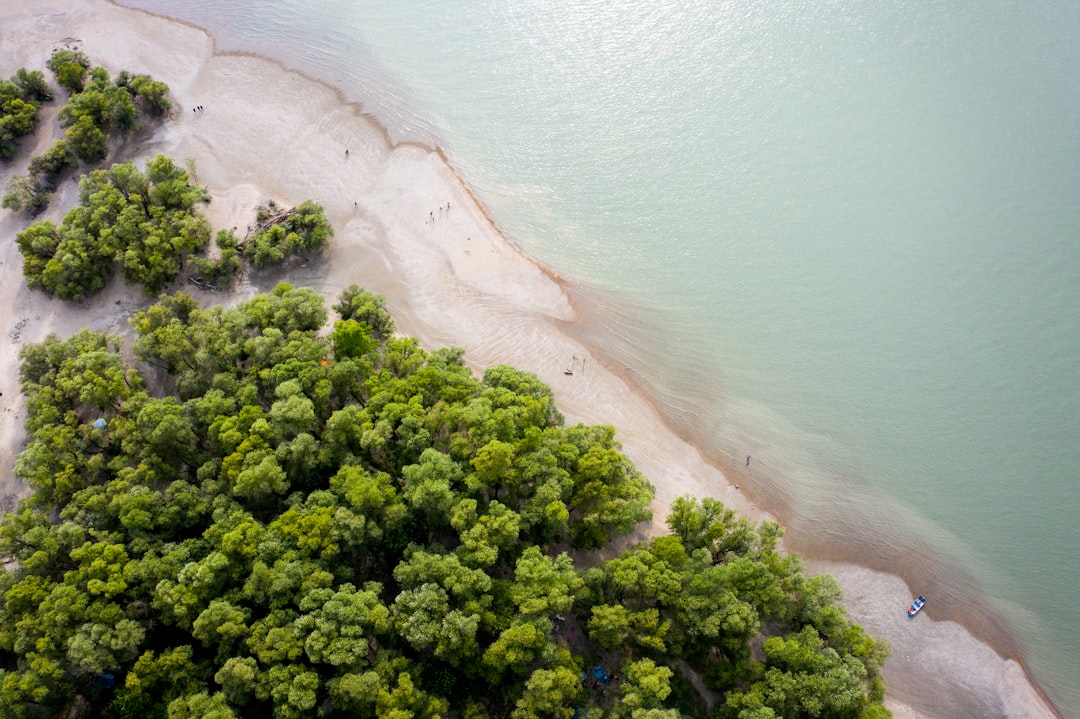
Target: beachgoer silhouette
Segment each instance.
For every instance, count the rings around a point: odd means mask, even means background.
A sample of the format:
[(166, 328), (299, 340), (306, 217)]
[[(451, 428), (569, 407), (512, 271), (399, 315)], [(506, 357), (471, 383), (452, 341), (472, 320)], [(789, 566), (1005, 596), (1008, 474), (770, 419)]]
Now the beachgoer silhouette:
[(746, 459), (746, 466), (748, 467), (750, 464), (751, 457), (748, 455)]
[(347, 149), (346, 148), (345, 153), (346, 157), (350, 156), (349, 155), (349, 150)]

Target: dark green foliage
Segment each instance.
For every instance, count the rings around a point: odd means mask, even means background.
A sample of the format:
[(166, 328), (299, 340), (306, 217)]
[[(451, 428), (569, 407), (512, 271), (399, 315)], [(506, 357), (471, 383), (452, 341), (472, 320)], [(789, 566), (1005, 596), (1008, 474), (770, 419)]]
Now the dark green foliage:
[[(78, 162), (95, 163), (107, 157), (109, 136), (137, 130), (143, 113), (161, 119), (169, 109), (168, 86), (145, 75), (132, 75), (125, 70), (112, 81), (104, 68), (91, 68), (89, 60), (81, 51), (62, 50), (53, 54), (48, 64), (62, 86), (69, 90), (71, 97), (58, 114), (60, 126), (66, 128), (65, 139), (57, 142), (44, 156), (31, 158), (28, 178), (14, 178), (3, 200), (2, 206), (35, 215), (46, 207), (61, 173)], [(10, 82), (0, 82), (0, 159), (10, 157), (15, 151), (14, 138), (31, 131), (34, 127), (38, 102), (52, 99), (52, 93), (41, 72), (20, 69)]]
[(84, 82), (91, 64), (88, 57), (81, 51), (61, 50), (54, 53), (48, 62), (47, 67), (55, 73), (58, 82), (72, 93), (76, 93), (82, 90)]
[(138, 127), (139, 112), (135, 102), (137, 96), (135, 89), (125, 76), (122, 84), (110, 80), (108, 73), (102, 68), (94, 68), (90, 73), (90, 80), (85, 87), (73, 93), (58, 115), (61, 126), (67, 128), (66, 137), (71, 152), (83, 162), (92, 163), (104, 158), (107, 150), (107, 137), (111, 134), (128, 132)]
[(51, 101), (54, 97), (53, 91), (47, 82), (43, 73), (37, 70), (29, 71), (24, 68), (19, 68), (11, 79), (19, 88), (22, 92), (24, 97), (39, 102)]
[(320, 249), (328, 244), (333, 232), (321, 206), (311, 200), (307, 200), (291, 210), (280, 212), (273, 212), (277, 208), (272, 204), (268, 207), (260, 207), (257, 212), (257, 226), (253, 234), (241, 243), (240, 249), (244, 257), (256, 267), (262, 268), (281, 261), (287, 257), (308, 251)]
[(169, 89), (165, 83), (153, 80), (148, 74), (133, 75), (126, 71), (122, 71), (114, 81), (117, 87), (125, 88), (132, 95), (135, 102), (147, 113), (156, 117), (164, 115), (171, 107), (171, 102), (168, 97)]
[(48, 178), (52, 178), (56, 176), (67, 167), (75, 164), (75, 158), (72, 154), (65, 140), (57, 140), (51, 148), (43, 155), (31, 158), (28, 169), (31, 175)]
[(63, 299), (79, 299), (102, 289), (117, 264), (128, 281), (142, 284), (148, 294), (156, 294), (178, 274), (184, 254), (202, 247), (209, 240), (210, 229), (204, 217), (194, 211), (195, 204), (205, 199), (204, 191), (188, 182), (187, 173), (162, 156), (157, 156), (142, 173), (129, 162), (89, 173), (80, 184), (81, 205), (68, 213), (59, 228), (48, 222), (39, 223), (18, 234), (16, 239), (24, 258), (24, 273), (30, 286), (42, 289)]
[(238, 241), (234, 233), (230, 230), (222, 230), (217, 233), (215, 243), (219, 250), (219, 255), (217, 259), (206, 257), (191, 257), (191, 263), (196, 271), (196, 278), (198, 283), (217, 289), (228, 289), (233, 285), (234, 281), (242, 266), (242, 259), (237, 249)]
[(356, 285), (351, 285), (340, 294), (339, 301), (332, 307), (343, 320), (354, 320), (368, 326), (376, 339), (384, 340), (390, 337), (396, 329), (393, 319), (385, 308), (385, 299), (382, 295), (374, 294)]
[(41, 71), (29, 72), (24, 68), (20, 68), (10, 80), (0, 80), (0, 159), (7, 159), (13, 156), (17, 148), (16, 139), (32, 132), (37, 124), (37, 112), (41, 102), (51, 100), (52, 95)]
[[(475, 379), (456, 350), (424, 351), (414, 340), (375, 335), (365, 317), (387, 327), (370, 308), (340, 321), (331, 337), (319, 337), (328, 315), (318, 293), (284, 284), (237, 307), (201, 309), (190, 296), (175, 294), (135, 316), (135, 355), (170, 372), (175, 394), (155, 398), (123, 358), (119, 339), (87, 331), (23, 348), (20, 380), (27, 397), (29, 442), (15, 469), (33, 492), (0, 528), (0, 716), (60, 716), (80, 705), (85, 716), (148, 717), (572, 717), (576, 707), (610, 717), (672, 719), (706, 712), (683, 673), (695, 670), (723, 699), (712, 711), (721, 717), (884, 717), (878, 673), (885, 650), (844, 618), (832, 581), (804, 576), (798, 559), (776, 554), (776, 525), (751, 526), (716, 503), (680, 499), (670, 521), (675, 534), (638, 545), (582, 574), (574, 568), (571, 549), (603, 545), (647, 517), (652, 489), (620, 452), (611, 427), (563, 426), (550, 389), (532, 375), (500, 366)], [(153, 194), (151, 179), (127, 172), (94, 192)], [(593, 691), (590, 668), (599, 661), (618, 679)], [(351, 287), (336, 307), (366, 307), (372, 298)], [(117, 677), (113, 690), (94, 686), (104, 671)], [(150, 175), (164, 184), (174, 173), (158, 165)], [(39, 242), (51, 241), (43, 222)]]
[(35, 216), (44, 210), (52, 199), (53, 194), (45, 183), (32, 176), (15, 176), (11, 180), (2, 201), (2, 207)]
[(66, 134), (67, 145), (74, 156), (86, 163), (92, 163), (104, 158), (107, 149), (106, 134), (93, 120), (90, 115), (82, 115), (68, 127)]

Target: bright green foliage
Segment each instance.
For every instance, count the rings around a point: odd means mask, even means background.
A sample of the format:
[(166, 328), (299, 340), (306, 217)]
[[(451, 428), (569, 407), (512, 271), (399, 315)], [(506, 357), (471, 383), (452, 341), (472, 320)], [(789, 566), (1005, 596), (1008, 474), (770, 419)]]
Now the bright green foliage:
[(91, 64), (87, 56), (81, 51), (61, 50), (54, 53), (48, 62), (46, 66), (56, 74), (58, 82), (72, 93), (80, 92), (83, 88), (84, 82)]
[[(60, 126), (66, 129), (65, 139), (57, 141), (46, 155), (31, 158), (28, 177), (13, 179), (3, 199), (4, 207), (34, 215), (42, 211), (51, 199), (51, 190), (57, 183), (63, 170), (77, 162), (96, 163), (107, 156), (109, 136), (137, 130), (144, 114), (160, 119), (170, 107), (168, 86), (145, 75), (132, 75), (124, 70), (112, 81), (104, 68), (92, 68), (89, 60), (82, 51), (62, 50), (53, 54), (48, 64), (62, 86), (69, 90), (70, 98), (58, 114)], [(10, 81), (0, 81), (0, 160), (10, 157), (15, 151), (14, 139), (33, 130), (39, 102), (52, 100), (53, 94), (41, 72), (20, 69)]]
[(31, 176), (55, 178), (64, 168), (75, 164), (75, 159), (65, 140), (57, 140), (49, 150), (43, 155), (31, 158), (28, 168)]
[(622, 700), (619, 715), (630, 716), (636, 711), (660, 708), (664, 699), (671, 693), (670, 680), (673, 675), (672, 670), (664, 666), (658, 666), (650, 659), (645, 658), (625, 665), (625, 679), (620, 689)]
[(574, 596), (584, 585), (583, 580), (575, 573), (571, 559), (564, 553), (555, 558), (545, 557), (537, 546), (532, 546), (525, 550), (517, 562), (515, 572), (515, 580), (511, 590), (511, 596), (523, 615), (549, 616), (570, 610), (574, 602)]
[(766, 670), (762, 679), (756, 682), (746, 691), (729, 694), (726, 703), (731, 710), (739, 712), (767, 707), (778, 717), (863, 717), (869, 705), (865, 689), (867, 678), (867, 667), (853, 656), (842, 656), (823, 641), (812, 627), (806, 627), (803, 631), (787, 638), (773, 637), (767, 639), (764, 646)]
[(385, 299), (382, 295), (374, 294), (356, 285), (351, 285), (341, 293), (339, 301), (332, 307), (344, 321), (354, 320), (369, 327), (373, 337), (381, 341), (390, 337), (395, 331), (394, 321), (385, 308)]
[(24, 68), (20, 68), (10, 80), (0, 80), (0, 159), (9, 159), (17, 150), (15, 142), (18, 138), (33, 131), (37, 122), (37, 112), (42, 101), (52, 100), (52, 97), (41, 71), (29, 72)]
[(81, 205), (67, 214), (59, 228), (48, 222), (37, 223), (15, 237), (24, 258), (24, 273), (30, 286), (40, 288), (63, 299), (79, 299), (102, 289), (117, 263), (128, 281), (141, 283), (148, 294), (156, 294), (179, 273), (184, 254), (202, 247), (209, 239), (210, 229), (206, 219), (194, 212), (195, 205), (205, 199), (205, 191), (189, 183), (187, 173), (164, 157), (157, 156), (143, 173), (130, 163), (117, 164), (108, 170), (97, 170), (85, 177), (80, 185)]
[(538, 669), (527, 680), (523, 694), (511, 715), (512, 719), (542, 719), (553, 718), (570, 719), (574, 714), (574, 709), (584, 692), (579, 673), (565, 666), (558, 666), (552, 669)]
[[(339, 301), (340, 322), (331, 336), (319, 336), (328, 319), (322, 296), (283, 284), (236, 307), (203, 309), (189, 295), (170, 295), (133, 318), (136, 357), (167, 372), (170, 394), (152, 397), (138, 372), (126, 364), (119, 339), (88, 331), (23, 347), (20, 380), (27, 399), (27, 445), (15, 468), (32, 493), (0, 526), (0, 716), (102, 716), (148, 719), (187, 717), (469, 717), (570, 717), (577, 707), (602, 716), (656, 719), (702, 714), (681, 668), (692, 665), (723, 700), (715, 709), (719, 717), (884, 716), (879, 675), (885, 649), (844, 618), (834, 582), (805, 576), (797, 559), (776, 554), (776, 525), (750, 526), (717, 504), (680, 500), (670, 521), (677, 534), (636, 545), (583, 573), (574, 568), (574, 550), (603, 545), (645, 517), (652, 489), (620, 452), (611, 427), (563, 426), (550, 389), (531, 375), (501, 366), (474, 378), (458, 350), (424, 351), (414, 339), (396, 338), (379, 300), (353, 287)], [(80, 192), (114, 201), (117, 213), (82, 211), (84, 234), (119, 225), (134, 197), (153, 197), (165, 208), (194, 202), (176, 168), (155, 160), (144, 175), (129, 168), (84, 180)], [(41, 223), (25, 240), (54, 253), (64, 231)], [(605, 687), (594, 685), (589, 669), (600, 661), (615, 678)], [(115, 688), (97, 686), (103, 673), (115, 675)], [(351, 345), (342, 328), (358, 332), (363, 341)]]
[[(135, 102), (139, 99), (136, 86), (130, 82), (130, 77), (126, 72), (112, 82), (104, 68), (94, 68), (90, 73), (90, 82), (72, 95), (59, 114), (60, 125), (67, 128), (66, 138), (71, 152), (83, 162), (92, 163), (104, 158), (107, 149), (106, 140), (110, 134), (128, 132), (138, 128), (140, 111)], [(145, 108), (157, 115), (162, 114), (156, 107), (161, 101), (168, 102), (163, 95), (156, 98), (155, 103), (143, 103)], [(167, 87), (144, 76), (143, 86), (161, 86), (159, 92), (167, 93)], [(79, 64), (69, 63), (64, 68), (78, 68)], [(58, 81), (65, 83), (58, 70)]]
[[(104, 135), (127, 132), (139, 128), (142, 113), (161, 118), (171, 106), (168, 86), (146, 75), (134, 75), (124, 70), (113, 80), (102, 67), (89, 69), (89, 63), (81, 52), (60, 51), (54, 55), (48, 66), (57, 74), (58, 82), (72, 92), (71, 96), (59, 115), (61, 126), (69, 128), (69, 141), (71, 137), (70, 128), (78, 126), (85, 118)], [(76, 155), (88, 162), (93, 161), (76, 151)], [(66, 59), (73, 56), (82, 56), (71, 61)]]
[(93, 163), (104, 158), (107, 148), (107, 141), (105, 132), (96, 124), (90, 115), (82, 115), (68, 127), (66, 134), (67, 145), (76, 157), (86, 163)]
[(377, 346), (377, 341), (372, 339), (370, 327), (354, 320), (350, 319), (336, 322), (334, 326), (334, 332), (332, 336), (334, 354), (338, 359), (357, 358), (367, 354)]
[(193, 717), (200, 717), (200, 719), (235, 719), (236, 715), (229, 706), (224, 694), (216, 693), (211, 696), (206, 692), (200, 692), (175, 699), (168, 705), (168, 719), (189, 719)]
[(165, 83), (153, 80), (149, 75), (132, 75), (126, 71), (122, 71), (114, 81), (116, 86), (127, 90), (132, 95), (135, 102), (148, 114), (159, 117), (167, 113), (171, 106), (171, 102), (168, 97), (169, 89)]
[(215, 243), (220, 253), (217, 259), (206, 257), (191, 257), (191, 263), (196, 271), (196, 277), (198, 281), (213, 288), (220, 289), (228, 289), (232, 286), (236, 276), (242, 266), (241, 257), (237, 248), (238, 240), (232, 230), (221, 230), (216, 234)]
[[(268, 216), (261, 220), (253, 235), (240, 244), (241, 253), (255, 266), (261, 268), (280, 261), (289, 256), (320, 249), (328, 244), (334, 230), (327, 219), (321, 206), (311, 200), (307, 200), (291, 210)], [(263, 216), (268, 212), (260, 207), (259, 216)]]
[(619, 452), (619, 445), (614, 439), (614, 428), (608, 427), (573, 428), (570, 435), (579, 453), (573, 464), (574, 489), (568, 505), (571, 509), (570, 527), (576, 544), (589, 548), (596, 548), (606, 545), (615, 535), (627, 533), (638, 523), (652, 517), (646, 506), (652, 495), (652, 489), (639, 475), (628, 459)]

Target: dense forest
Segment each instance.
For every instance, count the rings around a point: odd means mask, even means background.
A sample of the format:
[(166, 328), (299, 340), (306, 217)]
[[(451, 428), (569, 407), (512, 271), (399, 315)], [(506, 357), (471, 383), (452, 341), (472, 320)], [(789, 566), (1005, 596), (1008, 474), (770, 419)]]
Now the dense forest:
[[(622, 452), (612, 426), (566, 426), (549, 388), (533, 375), (500, 365), (475, 378), (458, 349), (423, 350), (415, 339), (400, 337), (381, 297), (354, 286), (338, 296), (331, 325), (325, 299), (312, 291), (285, 285), (231, 309), (203, 307), (186, 293), (167, 295), (131, 318), (135, 342), (89, 330), (22, 347), (20, 379), (27, 406), (27, 445), (14, 468), (31, 492), (0, 526), (0, 719), (307, 717), (676, 719), (684, 716), (738, 719), (887, 717), (879, 672), (887, 650), (845, 617), (833, 579), (805, 575), (798, 557), (777, 552), (778, 524), (753, 525), (713, 499), (679, 498), (666, 521), (671, 533), (616, 551), (610, 544), (651, 518), (652, 487)], [(59, 223), (37, 222), (16, 236), (29, 286), (72, 301), (101, 290), (117, 271), (155, 297), (190, 266), (189, 280), (203, 289), (230, 287), (245, 261), (259, 268), (325, 246), (333, 232), (320, 206), (308, 200), (294, 208), (260, 207), (244, 238), (223, 229), (206, 255), (212, 229), (198, 208), (209, 196), (173, 161), (160, 155), (141, 167), (122, 162), (78, 177), (78, 203)], [(66, 134), (10, 184), (3, 206), (33, 215), (44, 208), (67, 170), (106, 158), (109, 137), (137, 129), (143, 117), (162, 118), (171, 106), (165, 84), (123, 71), (115, 79), (77, 50), (53, 54), (48, 66), (70, 97), (57, 116)], [(0, 158), (12, 155), (52, 93), (42, 73), (21, 71), (0, 85)]]
[(18, 148), (17, 142), (19, 138), (32, 132), (36, 127), (38, 120), (37, 114), (42, 102), (50, 101), (54, 97), (41, 71), (29, 71), (21, 67), (9, 80), (0, 80), (0, 160), (10, 159), (16, 152)]
[(833, 579), (805, 575), (798, 557), (777, 553), (778, 525), (752, 525), (714, 500), (679, 499), (667, 520), (671, 533), (614, 553), (598, 552), (648, 518), (653, 489), (625, 457), (610, 426), (565, 426), (549, 388), (532, 375), (500, 365), (475, 378), (456, 349), (427, 350), (397, 334), (381, 297), (352, 286), (337, 299), (332, 332), (322, 296), (284, 284), (233, 309), (203, 309), (188, 295), (174, 293), (133, 317), (134, 343), (90, 331), (22, 347), (21, 385), (27, 399), (29, 441), (15, 468), (32, 492), (0, 525), (0, 717), (386, 717), (630, 717), (634, 719), (820, 717), (886, 718), (879, 673), (886, 649), (845, 618)]
[(68, 212), (59, 226), (48, 220), (36, 222), (15, 237), (24, 259), (23, 271), (29, 285), (65, 300), (78, 300), (103, 289), (119, 266), (126, 281), (142, 285), (148, 295), (155, 296), (180, 274), (186, 260), (192, 264), (195, 284), (208, 288), (229, 288), (242, 267), (241, 257), (262, 268), (299, 253), (324, 248), (333, 232), (321, 206), (309, 200), (287, 211), (261, 207), (256, 210), (257, 223), (249, 237), (240, 240), (230, 229), (217, 232), (218, 257), (196, 255), (208, 244), (212, 229), (197, 205), (209, 199), (204, 189), (192, 184), (188, 173), (166, 157), (158, 154), (142, 171), (129, 161), (83, 175), (79, 183), (79, 205)]
[[(65, 49), (53, 53), (47, 66), (70, 96), (58, 113), (59, 125), (66, 130), (64, 139), (58, 140), (43, 155), (30, 158), (27, 175), (13, 177), (2, 200), (3, 207), (35, 215), (43, 211), (51, 201), (56, 187), (66, 172), (81, 162), (93, 164), (107, 157), (109, 138), (126, 136), (143, 126), (144, 118), (162, 121), (171, 107), (168, 85), (148, 76), (122, 71), (114, 79), (103, 67), (93, 67), (88, 57), (80, 51)], [(0, 83), (0, 159), (9, 159), (15, 151), (14, 137), (32, 132), (37, 123), (36, 113), (40, 102), (53, 99), (53, 94), (40, 71), (30, 72), (21, 67), (9, 83)], [(6, 132), (10, 122), (10, 126), (15, 132)]]

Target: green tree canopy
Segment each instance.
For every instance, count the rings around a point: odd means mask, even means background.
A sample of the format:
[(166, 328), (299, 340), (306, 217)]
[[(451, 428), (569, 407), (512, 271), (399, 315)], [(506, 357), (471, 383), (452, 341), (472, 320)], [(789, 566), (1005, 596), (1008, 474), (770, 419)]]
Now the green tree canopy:
[(195, 205), (207, 198), (203, 190), (189, 183), (187, 173), (162, 155), (149, 162), (145, 171), (141, 171), (131, 163), (121, 163), (107, 170), (92, 171), (80, 184), (80, 205), (68, 213), (59, 228), (49, 222), (37, 223), (16, 236), (16, 240), (24, 258), (24, 273), (30, 286), (42, 289), (63, 299), (78, 299), (102, 289), (117, 264), (128, 281), (142, 284), (148, 294), (156, 294), (179, 273), (184, 255), (204, 246), (209, 238), (210, 228), (204, 217), (194, 211)]
[[(530, 374), (500, 366), (474, 378), (457, 349), (426, 351), (414, 340), (386, 335), (378, 304), (352, 289), (338, 301), (356, 326), (384, 328), (343, 352), (339, 330), (324, 336), (327, 313), (322, 296), (285, 283), (234, 307), (202, 309), (190, 295), (170, 295), (133, 318), (136, 356), (165, 375), (152, 385), (128, 361), (121, 339), (88, 331), (23, 347), (20, 381), (27, 398), (27, 445), (15, 468), (32, 492), (0, 527), (0, 716), (227, 717), (570, 717), (576, 710), (643, 719), (701, 716), (703, 703), (683, 672), (692, 667), (723, 700), (714, 710), (719, 717), (884, 716), (879, 674), (886, 650), (843, 616), (834, 583), (803, 575), (800, 561), (775, 553), (776, 526), (743, 524), (720, 505), (680, 499), (670, 521), (678, 533), (637, 544), (583, 572), (575, 567), (574, 555), (632, 530), (653, 490), (618, 448), (611, 427), (563, 426), (550, 389)], [(157, 196), (162, 207), (184, 207), (194, 201), (176, 168), (157, 161), (144, 173), (129, 169), (84, 181), (81, 192), (115, 199), (82, 219), (88, 229), (115, 225), (134, 197)], [(60, 232), (41, 225), (32, 235), (44, 244)], [(602, 662), (609, 676), (602, 685), (592, 669)]]

